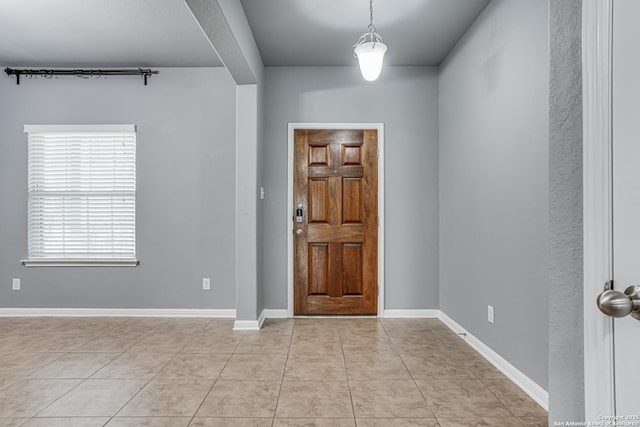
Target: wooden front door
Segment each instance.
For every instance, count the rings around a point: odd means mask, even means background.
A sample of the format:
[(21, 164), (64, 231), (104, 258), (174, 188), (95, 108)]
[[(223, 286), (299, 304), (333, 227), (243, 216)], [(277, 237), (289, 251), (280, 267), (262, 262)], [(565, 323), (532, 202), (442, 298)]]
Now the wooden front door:
[(378, 198), (378, 182), (377, 163), (378, 143), (377, 130), (321, 130), (295, 129), (294, 134), (294, 307), (294, 314), (377, 314)]

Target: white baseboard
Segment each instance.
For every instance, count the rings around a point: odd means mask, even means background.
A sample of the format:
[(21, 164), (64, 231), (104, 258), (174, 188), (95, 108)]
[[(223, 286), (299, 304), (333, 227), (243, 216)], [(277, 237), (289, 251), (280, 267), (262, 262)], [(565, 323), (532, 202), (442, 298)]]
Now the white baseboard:
[(143, 309), (95, 308), (0, 308), (0, 317), (193, 317), (216, 318), (235, 318), (236, 314), (236, 309)]
[(259, 331), (263, 324), (266, 317), (264, 309), (260, 314), (257, 320), (237, 320), (234, 322), (233, 331)]
[(264, 309), (263, 311), (265, 319), (266, 318), (289, 318), (288, 311), (287, 309)]
[(463, 328), (444, 313), (440, 312), (439, 319), (453, 331), (456, 333), (462, 333), (466, 334), (465, 341), (481, 355), (517, 385), (543, 408), (548, 411), (549, 401), (549, 397), (548, 392), (541, 387), (511, 364), (501, 356)]
[(440, 310), (434, 309), (417, 309), (413, 310), (397, 309), (389, 309), (384, 311), (380, 317), (383, 318), (438, 318), (440, 314)]

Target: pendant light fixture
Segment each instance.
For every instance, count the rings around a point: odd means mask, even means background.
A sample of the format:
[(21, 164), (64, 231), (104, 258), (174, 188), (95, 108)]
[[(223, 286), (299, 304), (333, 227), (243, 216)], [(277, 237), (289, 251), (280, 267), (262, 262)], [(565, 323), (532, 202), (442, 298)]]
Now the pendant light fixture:
[(361, 72), (364, 79), (368, 81), (374, 81), (379, 77), (382, 67), (384, 55), (387, 51), (387, 47), (383, 42), (382, 37), (376, 32), (376, 28), (373, 24), (373, 0), (370, 0), (370, 23), (368, 27), (369, 31), (361, 36), (354, 46), (354, 57), (358, 59)]

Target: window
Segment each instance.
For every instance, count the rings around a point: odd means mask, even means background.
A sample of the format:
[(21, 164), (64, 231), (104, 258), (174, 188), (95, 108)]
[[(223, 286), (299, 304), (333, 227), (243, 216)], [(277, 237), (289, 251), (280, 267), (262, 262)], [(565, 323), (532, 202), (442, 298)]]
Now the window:
[(135, 245), (136, 151), (136, 133), (134, 125), (69, 126), (27, 125), (24, 130), (28, 135), (28, 259), (22, 262), (26, 265), (137, 265)]

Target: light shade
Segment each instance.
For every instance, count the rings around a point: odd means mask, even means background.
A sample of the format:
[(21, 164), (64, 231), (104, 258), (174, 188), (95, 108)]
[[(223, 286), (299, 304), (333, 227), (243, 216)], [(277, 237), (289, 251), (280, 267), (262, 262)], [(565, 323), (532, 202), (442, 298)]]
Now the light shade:
[(354, 52), (359, 61), (360, 70), (364, 79), (368, 81), (375, 81), (380, 75), (383, 63), (383, 59), (387, 49), (386, 45), (383, 43), (378, 41), (376, 42), (367, 42), (359, 44), (355, 47)]

